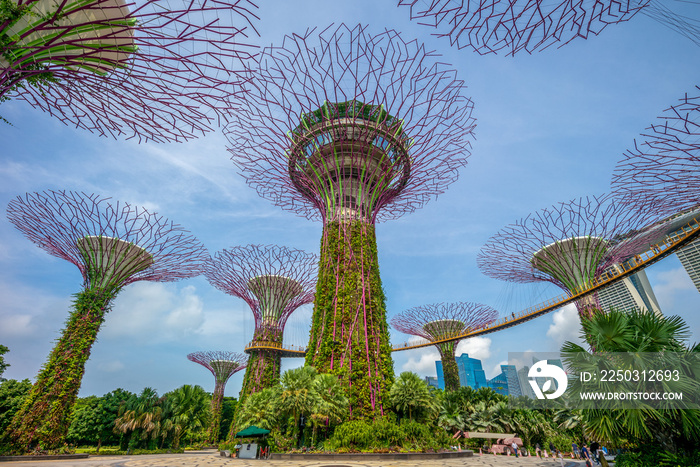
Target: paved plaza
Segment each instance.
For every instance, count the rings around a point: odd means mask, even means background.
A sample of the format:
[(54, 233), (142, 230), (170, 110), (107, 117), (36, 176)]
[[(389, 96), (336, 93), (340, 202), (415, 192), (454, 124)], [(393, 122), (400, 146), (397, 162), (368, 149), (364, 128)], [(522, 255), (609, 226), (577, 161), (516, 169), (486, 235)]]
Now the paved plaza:
[[(269, 467), (323, 467), (340, 466), (353, 467), (444, 467), (472, 466), (476, 467), (487, 466), (499, 467), (503, 466), (558, 467), (562, 465), (561, 460), (530, 458), (517, 458), (510, 456), (476, 455), (470, 458), (421, 460), (399, 461), (391, 460), (383, 461), (379, 460), (367, 461), (334, 461), (272, 460), (257, 460), (235, 459), (221, 457), (218, 453), (208, 451), (195, 453), (179, 454), (129, 456), (93, 456), (87, 459), (55, 461), (51, 460), (39, 461), (14, 461), (0, 463), (1, 467), (45, 467), (49, 466), (66, 467)], [(581, 467), (585, 465), (582, 461), (563, 460), (564, 467)]]

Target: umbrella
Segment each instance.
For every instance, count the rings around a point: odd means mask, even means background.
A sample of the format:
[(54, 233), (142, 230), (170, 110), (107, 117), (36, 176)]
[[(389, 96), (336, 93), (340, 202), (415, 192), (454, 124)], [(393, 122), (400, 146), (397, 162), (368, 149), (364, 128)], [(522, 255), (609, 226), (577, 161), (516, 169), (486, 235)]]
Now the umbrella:
[(235, 438), (241, 438), (256, 437), (263, 436), (270, 433), (270, 430), (262, 429), (253, 425), (235, 434)]

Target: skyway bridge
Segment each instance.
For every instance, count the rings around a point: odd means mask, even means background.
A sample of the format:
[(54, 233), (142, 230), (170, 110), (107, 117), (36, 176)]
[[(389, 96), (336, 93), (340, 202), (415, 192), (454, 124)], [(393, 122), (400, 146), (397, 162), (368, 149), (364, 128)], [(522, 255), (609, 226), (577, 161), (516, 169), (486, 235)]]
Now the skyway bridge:
[[(545, 302), (505, 317), (487, 326), (472, 330), (467, 333), (436, 341), (421, 340), (397, 345), (392, 348), (393, 352), (415, 349), (487, 334), (509, 328), (536, 318), (569, 304), (640, 271), (666, 257), (694, 240), (700, 236), (700, 221), (696, 217), (676, 233), (659, 242), (648, 251), (634, 257), (623, 265), (618, 265), (615, 270), (605, 273), (600, 277), (591, 282), (587, 288), (575, 291), (572, 295), (565, 294), (552, 298)], [(299, 346), (284, 346), (278, 343), (266, 342), (250, 342), (245, 349), (246, 354), (253, 350), (271, 350), (280, 352), (282, 357), (304, 357), (306, 353), (306, 348)]]

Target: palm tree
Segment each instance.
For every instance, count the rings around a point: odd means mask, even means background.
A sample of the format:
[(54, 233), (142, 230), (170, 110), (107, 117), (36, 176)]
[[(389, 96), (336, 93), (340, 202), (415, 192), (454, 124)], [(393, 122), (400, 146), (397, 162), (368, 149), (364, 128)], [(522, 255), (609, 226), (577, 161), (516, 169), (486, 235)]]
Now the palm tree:
[(163, 428), (173, 434), (173, 448), (178, 449), (182, 437), (186, 434), (205, 429), (211, 416), (211, 407), (209, 395), (199, 386), (184, 385), (166, 395), (166, 407)]
[(162, 409), (161, 405), (162, 401), (154, 389), (146, 387), (132, 404), (128, 404), (121, 407), (119, 411), (119, 416), (114, 423), (114, 431), (124, 434), (131, 433), (132, 438), (135, 432), (141, 432), (140, 438), (143, 440), (155, 439), (160, 435), (160, 424), (162, 416)]
[(390, 390), (389, 397), (390, 404), (405, 415), (406, 413), (409, 419), (413, 419), (414, 415), (418, 416), (422, 413), (428, 413), (437, 409), (435, 402), (431, 396), (428, 388), (424, 381), (416, 374), (411, 372), (403, 372), (395, 381)]
[(314, 400), (315, 402), (311, 410), (310, 419), (313, 425), (312, 445), (316, 443), (317, 428), (324, 425), (327, 430), (331, 426), (339, 423), (346, 418), (349, 406), (349, 401), (347, 397), (345, 388), (340, 382), (336, 376), (329, 374), (317, 374), (313, 381), (313, 390), (315, 394)]
[(318, 395), (314, 389), (314, 380), (318, 374), (315, 368), (310, 366), (305, 366), (286, 371), (280, 379), (281, 391), (279, 402), (283, 412), (291, 415), (294, 421), (294, 427), (298, 427), (300, 418), (309, 416), (314, 406), (318, 404)]
[(267, 388), (248, 396), (242, 406), (239, 407), (239, 412), (236, 417), (237, 427), (241, 429), (254, 425), (264, 429), (272, 429), (277, 427), (280, 414), (278, 410), (280, 407), (279, 400), (281, 391), (279, 385), (272, 388)]
[[(689, 329), (685, 322), (677, 316), (665, 317), (643, 311), (629, 311), (611, 310), (607, 313), (597, 312), (588, 320), (582, 320), (582, 336), (587, 336), (591, 347), (596, 353), (605, 352), (663, 352), (668, 355), (686, 355), (686, 360), (697, 362), (697, 353), (700, 348), (696, 345), (690, 349), (685, 343), (690, 334)], [(614, 445), (626, 439), (632, 439), (640, 443), (653, 442), (671, 451), (684, 444), (696, 444), (700, 439), (700, 411), (671, 409), (657, 410), (647, 408), (631, 410), (583, 410), (584, 431), (589, 436)], [(567, 341), (561, 348), (567, 364), (577, 372), (589, 364), (590, 355), (585, 348)], [(699, 374), (694, 374), (684, 382), (682, 377), (676, 392), (697, 393), (700, 389)], [(573, 380), (574, 388), (581, 382)]]

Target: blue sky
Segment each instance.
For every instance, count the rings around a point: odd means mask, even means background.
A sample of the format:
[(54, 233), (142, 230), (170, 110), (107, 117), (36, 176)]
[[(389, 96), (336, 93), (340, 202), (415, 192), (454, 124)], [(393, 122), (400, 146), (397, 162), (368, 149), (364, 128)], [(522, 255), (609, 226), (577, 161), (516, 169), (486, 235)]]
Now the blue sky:
[[(326, 0), (272, 1), (260, 2), (257, 45), (277, 44), (284, 34), (341, 22), (369, 24), (372, 31), (394, 28), (407, 38), (418, 38), (456, 68), (475, 104), (476, 138), (468, 165), (447, 192), (415, 213), (377, 225), (379, 257), (389, 316), (416, 305), (453, 301), (479, 301), (509, 314), (562, 292), (550, 284), (510, 284), (485, 277), (476, 267), (476, 255), (487, 239), (505, 225), (560, 201), (608, 191), (612, 170), (626, 148), (665, 109), (699, 83), (700, 48), (677, 33), (641, 15), (624, 24), (610, 26), (598, 36), (529, 56), (484, 56), (450, 47), (448, 41), (431, 37), (429, 29), (409, 22), (407, 9), (395, 7), (395, 1), (330, 2)], [(16, 100), (1, 104), (0, 113), (14, 125), (0, 124), (0, 207), (24, 192), (63, 188), (94, 193), (153, 209), (191, 231), (212, 251), (250, 243), (283, 245), (318, 253), (322, 226), (277, 208), (246, 186), (230, 160), (220, 131), (184, 144), (144, 144), (103, 138), (65, 126), (57, 119)], [(242, 350), (253, 334), (253, 316), (243, 301), (220, 292), (200, 277), (176, 283), (136, 283), (122, 290), (105, 322), (86, 368), (80, 395), (103, 394), (118, 387), (137, 392), (147, 385), (163, 393), (185, 384), (199, 384), (211, 392), (214, 382), (210, 372), (186, 359), (188, 353), (199, 350)], [(74, 265), (51, 256), (26, 239), (3, 217), (0, 221), (0, 342), (10, 348), (6, 378), (34, 378), (50, 351), (68, 314), (71, 295), (81, 289), (81, 275)], [(513, 328), (460, 344), (460, 349), (483, 361), (488, 378), (511, 352), (558, 350), (562, 341), (577, 337), (579, 325), (575, 310), (566, 308)], [(700, 340), (699, 295), (674, 255), (646, 270), (664, 313), (683, 316), (693, 330), (693, 341)], [(429, 348), (394, 354), (396, 372), (411, 370), (423, 375), (435, 375), (436, 350)], [(286, 342), (306, 344), (312, 307), (299, 308), (287, 325)], [(242, 372), (230, 379), (225, 395), (237, 397), (242, 381)], [(302, 365), (301, 358), (285, 360), (284, 369)], [(392, 330), (392, 343), (404, 342), (407, 337)]]

